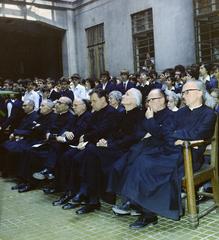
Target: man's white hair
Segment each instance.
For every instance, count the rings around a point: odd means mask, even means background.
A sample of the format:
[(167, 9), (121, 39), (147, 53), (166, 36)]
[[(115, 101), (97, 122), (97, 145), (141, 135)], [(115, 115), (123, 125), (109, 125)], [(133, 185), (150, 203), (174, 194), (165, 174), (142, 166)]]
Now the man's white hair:
[(35, 106), (35, 102), (33, 100), (29, 99), (28, 99), (24, 101), (25, 104), (33, 106), (34, 109)]
[(141, 106), (142, 102), (142, 95), (140, 91), (141, 90), (139, 90), (135, 88), (132, 88), (128, 90), (132, 92), (134, 97), (136, 101), (136, 104), (139, 108)]
[(190, 82), (195, 84), (197, 88), (197, 89), (201, 91), (203, 96), (203, 103), (207, 106), (213, 109), (214, 109), (215, 105), (216, 107), (216, 102), (214, 98), (207, 92), (206, 88), (205, 83), (201, 82), (203, 81), (197, 80), (187, 80), (186, 84)]
[(43, 100), (41, 104), (45, 104), (47, 106), (51, 109), (53, 108), (55, 104), (54, 103), (54, 102), (49, 99), (44, 99), (46, 100)]

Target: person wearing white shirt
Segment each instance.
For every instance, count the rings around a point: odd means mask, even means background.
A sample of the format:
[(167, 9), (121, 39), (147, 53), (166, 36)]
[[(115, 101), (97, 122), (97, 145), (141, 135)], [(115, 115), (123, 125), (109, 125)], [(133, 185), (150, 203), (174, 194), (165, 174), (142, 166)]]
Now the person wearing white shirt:
[(30, 79), (27, 84), (27, 89), (23, 97), (22, 96), (22, 101), (26, 101), (31, 100), (34, 102), (35, 106), (34, 110), (37, 111), (39, 110), (40, 97), (38, 93), (37, 92), (33, 90), (33, 86), (34, 87)]
[(85, 87), (80, 84), (80, 75), (78, 74), (73, 74), (71, 77), (71, 79), (73, 83), (73, 87), (71, 87), (72, 90), (74, 94), (75, 98), (81, 99), (85, 99), (87, 98), (86, 91)]

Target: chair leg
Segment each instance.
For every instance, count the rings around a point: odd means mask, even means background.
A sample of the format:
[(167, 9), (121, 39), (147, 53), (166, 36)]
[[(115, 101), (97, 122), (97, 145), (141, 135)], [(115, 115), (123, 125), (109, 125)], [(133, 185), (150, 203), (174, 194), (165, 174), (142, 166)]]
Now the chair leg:
[(218, 214), (219, 210), (219, 179), (215, 171), (214, 170), (213, 177), (211, 179), (212, 188), (213, 192), (213, 196), (216, 206), (217, 204), (217, 208), (216, 210)]
[(191, 149), (188, 142), (185, 142), (185, 146), (183, 150), (184, 160), (185, 179), (186, 188), (187, 196), (187, 201), (189, 218), (192, 228), (195, 229), (198, 225), (198, 218), (196, 202), (195, 188), (193, 172), (192, 160), (192, 156)]
[(195, 189), (191, 187), (193, 186), (188, 187), (187, 185), (187, 198), (188, 214), (190, 223), (193, 229), (197, 228), (199, 223), (199, 219), (198, 216), (196, 203), (195, 190)]

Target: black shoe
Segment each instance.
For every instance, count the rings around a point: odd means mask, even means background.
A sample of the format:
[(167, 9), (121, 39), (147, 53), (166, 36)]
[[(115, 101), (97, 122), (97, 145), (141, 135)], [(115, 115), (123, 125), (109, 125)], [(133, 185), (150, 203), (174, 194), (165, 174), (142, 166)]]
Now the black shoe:
[(154, 225), (158, 223), (158, 220), (157, 216), (151, 218), (147, 218), (147, 217), (141, 215), (135, 222), (129, 225), (129, 227), (133, 229), (137, 229), (145, 227), (150, 225)]
[(53, 206), (57, 206), (62, 205), (68, 202), (68, 201), (73, 197), (66, 194), (64, 194), (64, 195), (59, 198), (59, 199), (52, 202)]
[(86, 196), (80, 193), (76, 194), (72, 199), (72, 202), (76, 203), (80, 203), (81, 205), (82, 202), (86, 202), (87, 199)]
[(55, 188), (47, 187), (46, 187), (42, 189), (45, 194), (52, 194), (57, 192)]
[(78, 203), (73, 203), (69, 202), (64, 205), (62, 207), (63, 210), (67, 210), (76, 208), (80, 206), (80, 204)]
[(96, 210), (99, 210), (100, 208), (100, 203), (96, 204), (91, 204), (85, 205), (85, 206), (81, 208), (76, 211), (76, 214), (84, 214), (92, 212)]
[(20, 193), (27, 192), (31, 190), (31, 186), (29, 184), (25, 184), (24, 186), (18, 189), (19, 194)]
[(24, 183), (19, 183), (21, 184), (17, 184), (11, 187), (11, 190), (17, 190), (24, 187), (26, 184)]

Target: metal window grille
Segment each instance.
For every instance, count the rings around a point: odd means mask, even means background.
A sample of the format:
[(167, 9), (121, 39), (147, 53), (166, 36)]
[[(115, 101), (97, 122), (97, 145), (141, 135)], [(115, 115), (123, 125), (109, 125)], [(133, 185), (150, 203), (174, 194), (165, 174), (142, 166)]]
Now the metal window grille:
[(136, 13), (132, 15), (132, 27), (133, 43), (135, 71), (139, 71), (142, 67), (147, 67), (150, 65), (154, 65), (154, 46), (153, 25), (153, 20), (152, 9), (147, 9), (147, 10)]
[(195, 14), (195, 19), (196, 41), (196, 45), (197, 61), (200, 62), (219, 62), (219, 0), (194, 0)]
[(104, 24), (100, 24), (87, 29), (86, 28), (87, 42), (88, 54), (89, 68), (89, 72), (90, 76), (94, 78), (98, 78), (99, 77), (101, 72), (103, 72), (105, 68), (104, 53), (104, 43), (105, 45), (104, 36)]

